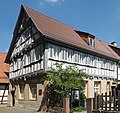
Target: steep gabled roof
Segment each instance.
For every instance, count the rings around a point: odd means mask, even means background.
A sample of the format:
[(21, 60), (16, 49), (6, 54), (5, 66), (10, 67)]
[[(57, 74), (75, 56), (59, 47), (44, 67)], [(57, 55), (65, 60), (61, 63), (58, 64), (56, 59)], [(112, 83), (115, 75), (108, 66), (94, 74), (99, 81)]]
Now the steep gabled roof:
[(23, 6), (25, 10), (36, 26), (38, 30), (46, 36), (50, 37), (51, 38), (59, 40), (64, 42), (69, 43), (74, 45), (91, 51), (96, 52), (100, 54), (104, 54), (103, 55), (111, 57), (116, 59), (120, 59), (118, 55), (109, 47), (107, 43), (101, 41), (96, 38), (95, 39), (95, 48), (93, 48), (89, 47), (87, 43), (74, 31), (76, 31), (78, 30), (74, 28), (60, 22), (55, 20), (56, 19), (51, 18), (36, 11), (26, 6)]
[(4, 63), (7, 53), (1, 52), (0, 53), (0, 83), (9, 83), (9, 80), (7, 75), (5, 74), (9, 72), (9, 65), (5, 63)]
[[(92, 52), (95, 54), (99, 54), (110, 58), (118, 60), (119, 58), (120, 60), (120, 57), (109, 47), (107, 43), (101, 41), (96, 38), (95, 39), (95, 47), (93, 48), (88, 45), (82, 38), (79, 34), (75, 32), (78, 31), (76, 32), (80, 31), (76, 29), (60, 22), (43, 14), (40, 13), (26, 6), (23, 6), (23, 4), (21, 10), (24, 10), (28, 15), (31, 19), (38, 30), (39, 31), (45, 36), (51, 39), (65, 43), (82, 49), (87, 51)], [(8, 56), (10, 56), (10, 52), (7, 53), (9, 53)], [(11, 46), (10, 49), (12, 48)], [(11, 45), (13, 45), (12, 43)], [(13, 44), (13, 41), (12, 42)], [(7, 59), (8, 61), (8, 58)]]

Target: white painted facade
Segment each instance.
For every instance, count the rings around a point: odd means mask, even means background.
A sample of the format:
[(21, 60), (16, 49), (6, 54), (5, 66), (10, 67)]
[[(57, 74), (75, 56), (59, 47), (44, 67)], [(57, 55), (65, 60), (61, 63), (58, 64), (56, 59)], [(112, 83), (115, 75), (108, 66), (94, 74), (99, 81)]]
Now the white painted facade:
[[(86, 74), (90, 75), (93, 79), (94, 80), (87, 80), (86, 83), (85, 93), (87, 97), (94, 97), (94, 93), (98, 93), (99, 94), (111, 91), (111, 87), (116, 85), (111, 84), (117, 79), (117, 62), (113, 60), (108, 59), (100, 56), (87, 53), (79, 51), (60, 46), (54, 44), (46, 43), (46, 47), (45, 51), (47, 51), (43, 53), (43, 55), (41, 54), (43, 47), (43, 45), (42, 44), (30, 50), (30, 51), (23, 55), (23, 58), (19, 58), (15, 60), (17, 61), (13, 61), (10, 66), (10, 79), (19, 78), (22, 76), (31, 75), (33, 73), (42, 69), (44, 69), (44, 64), (45, 62), (47, 66), (45, 68), (48, 69), (52, 66), (57, 62), (65, 64), (63, 66), (65, 67), (69, 65), (75, 65), (79, 67), (79, 69), (82, 69)], [(42, 58), (46, 55), (46, 59)], [(19, 93), (19, 95), (24, 95), (20, 93)], [(32, 95), (32, 93), (28, 94), (31, 95)], [(41, 58), (41, 62), (40, 60)], [(94, 92), (91, 92), (92, 91)]]
[(48, 63), (48, 67), (50, 67), (57, 62), (60, 62), (65, 64), (66, 65), (70, 65), (74, 64), (78, 66), (80, 69), (84, 69), (82, 70), (89, 75), (94, 77), (94, 76), (98, 77), (107, 78), (117, 79), (117, 63), (115, 61), (111, 60), (101, 57), (94, 55), (93, 55), (79, 51), (77, 51), (63, 47), (57, 46), (52, 44), (48, 44), (49, 49), (48, 50), (48, 56), (49, 60)]

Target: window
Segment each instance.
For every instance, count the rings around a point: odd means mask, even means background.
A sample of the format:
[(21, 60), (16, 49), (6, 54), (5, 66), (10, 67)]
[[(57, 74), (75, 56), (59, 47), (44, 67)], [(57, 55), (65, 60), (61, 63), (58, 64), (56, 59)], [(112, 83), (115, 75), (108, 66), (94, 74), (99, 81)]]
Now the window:
[(31, 50), (31, 62), (34, 62), (34, 58), (35, 50), (33, 50), (35, 49)]
[(35, 60), (39, 60), (40, 58), (40, 46), (37, 46), (35, 49)]
[[(114, 62), (113, 65), (113, 69), (115, 72), (116, 66), (116, 62)], [(119, 64), (119, 68), (120, 70), (120, 66)]]
[(101, 67), (104, 68), (105, 68), (106, 60), (105, 59), (101, 59)]
[(53, 47), (50, 43), (49, 48), (49, 56), (52, 57), (53, 57)]
[(31, 64), (30, 63), (30, 52), (28, 52), (25, 56), (25, 65)]
[(14, 71), (17, 70), (17, 61), (18, 60), (14, 61)]
[[(55, 46), (50, 44), (49, 47), (49, 56), (52, 58), (57, 59), (57, 60), (61, 58), (60, 53), (61, 55), (61, 48), (59, 46)], [(63, 56), (63, 53), (62, 54)]]
[(65, 56), (65, 60), (68, 60), (68, 52), (66, 48), (64, 52)]
[(100, 82), (99, 81), (95, 81), (94, 84), (94, 93), (99, 94), (100, 94)]
[(17, 68), (20, 69), (21, 67), (21, 58), (18, 58), (17, 61)]
[(80, 63), (84, 62), (83, 61), (82, 57), (82, 53), (79, 53), (80, 59)]
[(90, 38), (89, 39), (89, 45), (90, 47), (94, 47), (94, 39)]
[(22, 83), (20, 84), (19, 85), (19, 99), (24, 99), (24, 93), (25, 85), (26, 84)]
[(110, 90), (110, 82), (107, 82), (106, 90), (108, 94)]
[(54, 54), (53, 54), (55, 59), (59, 59), (60, 55), (60, 47), (54, 46), (53, 47)]
[(37, 98), (37, 84), (35, 83), (30, 83), (29, 87), (30, 85), (29, 98), (31, 100), (36, 100)]
[(90, 65), (91, 61), (90, 63), (91, 58), (90, 60), (90, 55), (88, 55), (87, 58), (87, 64)]
[(78, 52), (75, 52), (75, 62), (79, 62), (79, 57)]
[(68, 51), (68, 61), (73, 62), (72, 59), (73, 55), (73, 51), (69, 50)]
[(62, 59), (65, 60), (65, 48), (63, 48), (62, 51)]

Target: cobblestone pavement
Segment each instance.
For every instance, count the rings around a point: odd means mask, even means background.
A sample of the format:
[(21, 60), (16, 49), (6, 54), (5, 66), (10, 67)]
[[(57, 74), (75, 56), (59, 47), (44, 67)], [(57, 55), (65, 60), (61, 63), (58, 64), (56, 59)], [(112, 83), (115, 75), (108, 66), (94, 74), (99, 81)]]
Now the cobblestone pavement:
[(13, 107), (0, 107), (0, 113), (40, 113), (42, 112), (37, 112), (35, 111), (22, 109)]

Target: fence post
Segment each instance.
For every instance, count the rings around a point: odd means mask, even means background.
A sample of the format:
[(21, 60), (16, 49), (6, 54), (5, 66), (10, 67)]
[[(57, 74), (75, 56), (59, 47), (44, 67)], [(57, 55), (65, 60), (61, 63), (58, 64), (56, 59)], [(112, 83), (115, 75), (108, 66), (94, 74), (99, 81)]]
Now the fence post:
[(99, 110), (100, 104), (100, 95), (97, 95), (97, 110)]
[(120, 113), (120, 90), (118, 90), (118, 110)]
[(105, 110), (107, 110), (107, 91), (105, 94)]
[(114, 110), (116, 110), (116, 105), (117, 107), (116, 102), (116, 90), (114, 88), (113, 92), (114, 98)]
[(93, 107), (93, 98), (87, 98), (87, 113), (92, 113)]
[(111, 112), (111, 107), (112, 99), (111, 90), (109, 93), (109, 109)]
[(69, 108), (70, 104), (70, 99), (68, 98), (64, 98), (63, 101), (63, 113), (70, 113), (70, 106)]
[(101, 95), (101, 109), (103, 110), (104, 103), (103, 102), (103, 92)]

